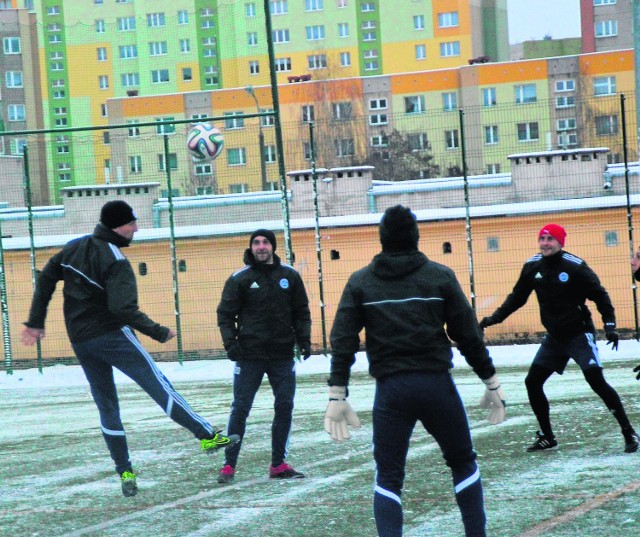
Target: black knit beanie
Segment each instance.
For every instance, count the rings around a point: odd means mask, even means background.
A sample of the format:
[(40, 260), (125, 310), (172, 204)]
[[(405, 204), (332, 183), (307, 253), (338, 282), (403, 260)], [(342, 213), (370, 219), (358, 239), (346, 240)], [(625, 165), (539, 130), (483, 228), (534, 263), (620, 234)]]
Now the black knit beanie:
[(114, 229), (138, 219), (131, 206), (124, 201), (120, 200), (113, 200), (108, 202), (102, 207), (100, 217), (100, 222), (110, 229)]
[(252, 233), (249, 244), (249, 248), (251, 248), (254, 238), (258, 236), (262, 236), (266, 238), (271, 244), (275, 253), (277, 244), (275, 235), (272, 231), (265, 229), (258, 229)]
[(401, 251), (416, 250), (418, 246), (419, 234), (416, 218), (409, 208), (399, 205), (387, 208), (382, 218), (379, 226), (380, 240), (383, 251)]

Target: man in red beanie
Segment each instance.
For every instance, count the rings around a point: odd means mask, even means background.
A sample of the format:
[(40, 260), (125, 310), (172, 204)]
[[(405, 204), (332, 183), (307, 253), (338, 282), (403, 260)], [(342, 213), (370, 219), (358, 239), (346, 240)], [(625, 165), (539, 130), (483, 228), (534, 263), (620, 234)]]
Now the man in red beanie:
[(630, 423), (618, 394), (605, 380), (596, 344), (596, 330), (589, 310), (585, 303), (587, 299), (594, 302), (602, 317), (607, 341), (617, 351), (619, 337), (616, 331), (616, 322), (614, 308), (607, 292), (592, 269), (580, 258), (563, 250), (566, 237), (566, 230), (558, 224), (547, 224), (539, 231), (538, 238), (540, 253), (527, 260), (511, 293), (494, 313), (479, 322), (482, 329), (500, 323), (526, 303), (531, 293), (535, 291), (538, 299), (542, 323), (548, 332), (535, 356), (525, 380), (530, 403), (540, 425), (535, 442), (527, 448), (528, 453), (557, 449), (558, 444), (550, 423), (549, 404), (543, 389), (544, 382), (555, 372), (562, 374), (570, 357), (579, 365), (588, 384), (603, 401), (620, 425), (625, 443), (625, 453), (637, 452), (640, 440)]
[(120, 478), (123, 495), (128, 497), (137, 495), (136, 476), (133, 472), (124, 428), (121, 420), (118, 396), (112, 369), (117, 368), (138, 384), (165, 412), (171, 419), (191, 432), (200, 442), (203, 451), (210, 453), (238, 442), (239, 436), (223, 436), (218, 429), (194, 412), (159, 369), (150, 354), (143, 348), (134, 330), (164, 344), (177, 335), (176, 331), (155, 322), (139, 309), (135, 276), (130, 263), (120, 249), (129, 246), (137, 229), (137, 216), (131, 206), (122, 200), (111, 200), (101, 208), (100, 221), (92, 234), (71, 241), (50, 259), (39, 275), (28, 320), (21, 336), (24, 345), (32, 345), (45, 336), (45, 321), (48, 306), (59, 280), (64, 282), (64, 301), (63, 308), (66, 328), (74, 351), (89, 383), (92, 395), (99, 412), (102, 433)]

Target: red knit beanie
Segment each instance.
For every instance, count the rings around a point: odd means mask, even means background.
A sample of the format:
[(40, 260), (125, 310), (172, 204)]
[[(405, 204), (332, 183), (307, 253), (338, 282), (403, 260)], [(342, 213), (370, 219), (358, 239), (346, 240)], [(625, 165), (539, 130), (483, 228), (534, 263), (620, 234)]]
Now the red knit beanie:
[(549, 235), (556, 239), (560, 244), (563, 248), (565, 243), (565, 239), (567, 234), (564, 228), (560, 225), (551, 223), (546, 225), (541, 229), (539, 233), (538, 238), (545, 234)]

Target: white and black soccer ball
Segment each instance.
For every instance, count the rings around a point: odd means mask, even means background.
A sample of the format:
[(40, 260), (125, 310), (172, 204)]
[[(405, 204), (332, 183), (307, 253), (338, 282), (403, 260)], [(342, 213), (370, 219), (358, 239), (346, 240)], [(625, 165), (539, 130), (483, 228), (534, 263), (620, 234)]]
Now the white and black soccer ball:
[(224, 146), (224, 138), (222, 132), (217, 128), (209, 123), (196, 123), (189, 131), (187, 137), (187, 149), (194, 160), (201, 161), (212, 160), (219, 156)]

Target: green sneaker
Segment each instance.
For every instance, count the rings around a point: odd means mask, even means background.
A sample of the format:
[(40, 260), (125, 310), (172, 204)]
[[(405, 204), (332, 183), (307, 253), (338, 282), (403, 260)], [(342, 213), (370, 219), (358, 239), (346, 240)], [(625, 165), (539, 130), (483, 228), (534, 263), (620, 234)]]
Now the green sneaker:
[(222, 435), (218, 433), (215, 433), (212, 439), (201, 439), (201, 445), (203, 452), (207, 453), (211, 453), (221, 448), (231, 447), (236, 444), (240, 441), (240, 437), (236, 434), (230, 435), (227, 437)]
[(122, 494), (126, 497), (131, 497), (136, 495), (138, 490), (137, 488), (136, 475), (131, 471), (126, 470), (121, 475), (121, 482)]

